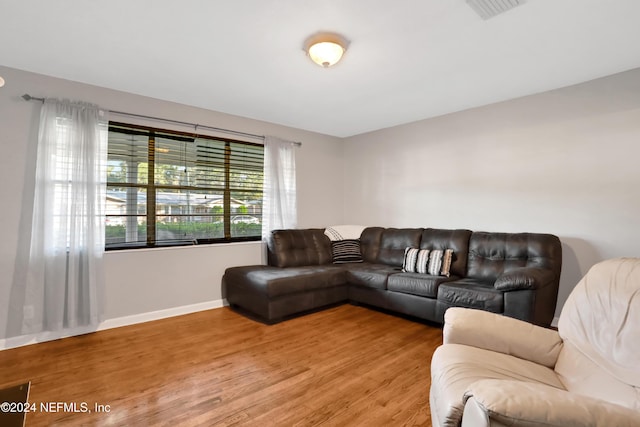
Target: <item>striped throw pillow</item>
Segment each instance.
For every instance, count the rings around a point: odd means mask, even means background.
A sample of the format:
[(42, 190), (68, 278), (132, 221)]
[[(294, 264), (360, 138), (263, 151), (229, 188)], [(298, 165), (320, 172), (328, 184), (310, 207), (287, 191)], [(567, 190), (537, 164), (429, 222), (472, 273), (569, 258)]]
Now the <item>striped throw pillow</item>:
[(432, 250), (429, 257), (428, 274), (433, 275), (437, 275), (449, 277), (450, 275), (450, 270), (453, 257), (453, 249), (447, 249), (445, 250)]
[(416, 271), (417, 273), (426, 274), (428, 273), (428, 269), (429, 255), (430, 251), (427, 249), (421, 249), (418, 253), (416, 264)]
[(443, 252), (442, 250), (431, 250), (429, 257), (428, 270), (428, 274), (433, 275), (440, 275), (441, 268), (442, 264)]
[(407, 272), (449, 277), (451, 265), (453, 258), (453, 249), (439, 250), (432, 250), (407, 247), (404, 254), (402, 271)]
[(344, 239), (346, 240), (332, 241), (331, 244), (333, 263), (337, 264), (363, 262), (363, 260), (360, 248), (360, 239)]
[(404, 272), (416, 272), (416, 264), (418, 256), (419, 250), (420, 249), (408, 247), (405, 250), (404, 254), (402, 270)]
[(440, 274), (440, 275), (448, 277), (450, 276), (450, 270), (453, 257), (453, 250), (451, 249), (446, 249), (443, 254), (442, 263)]
[(411, 272), (425, 274), (427, 273), (427, 267), (429, 259), (429, 250), (407, 247), (404, 254), (402, 270), (404, 272)]

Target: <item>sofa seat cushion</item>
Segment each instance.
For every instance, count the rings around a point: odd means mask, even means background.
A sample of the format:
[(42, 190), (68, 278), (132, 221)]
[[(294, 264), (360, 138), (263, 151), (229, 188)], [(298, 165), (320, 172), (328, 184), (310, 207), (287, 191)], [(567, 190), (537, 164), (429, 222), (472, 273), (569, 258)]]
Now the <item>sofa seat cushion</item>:
[(368, 287), (385, 290), (387, 289), (387, 281), (389, 276), (393, 274), (401, 271), (401, 268), (382, 264), (368, 263), (364, 263), (360, 264), (345, 264), (346, 272), (346, 281), (350, 284), (358, 286)]
[(496, 290), (492, 284), (487, 283), (468, 278), (451, 282), (443, 283), (438, 287), (437, 300), (451, 306), (474, 308), (501, 314), (504, 310), (504, 297), (503, 292)]
[(265, 266), (257, 267), (238, 267), (228, 269), (226, 275), (230, 281), (246, 288), (251, 288), (254, 292), (273, 298), (296, 293), (312, 291), (317, 289), (335, 287), (345, 284), (345, 271), (338, 266), (329, 265), (327, 266), (310, 266), (281, 268)]
[(430, 399), (439, 418), (437, 425), (446, 426), (459, 426), (463, 411), (463, 402), (462, 397), (469, 387), (477, 381), (486, 379), (509, 380), (514, 380), (546, 385), (564, 391), (564, 387), (556, 374), (552, 369), (536, 363), (509, 355), (475, 347), (458, 344), (446, 344), (437, 348), (433, 355), (431, 365), (431, 386)]
[(415, 273), (397, 273), (388, 277), (387, 290), (420, 296), (436, 298), (439, 285), (448, 281), (452, 281), (460, 278), (453, 276), (449, 277), (437, 276)]

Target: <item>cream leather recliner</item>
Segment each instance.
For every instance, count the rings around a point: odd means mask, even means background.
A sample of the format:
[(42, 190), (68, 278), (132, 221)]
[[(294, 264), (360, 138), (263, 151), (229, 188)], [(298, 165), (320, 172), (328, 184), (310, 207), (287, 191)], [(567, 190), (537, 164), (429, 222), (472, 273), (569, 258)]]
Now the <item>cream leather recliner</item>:
[(434, 353), (431, 364), (430, 406), (433, 426), (590, 426), (607, 427), (640, 426), (640, 258), (621, 258), (601, 262), (592, 267), (571, 293), (562, 310), (557, 332), (510, 318), (483, 311), (452, 307), (445, 313), (444, 342)]

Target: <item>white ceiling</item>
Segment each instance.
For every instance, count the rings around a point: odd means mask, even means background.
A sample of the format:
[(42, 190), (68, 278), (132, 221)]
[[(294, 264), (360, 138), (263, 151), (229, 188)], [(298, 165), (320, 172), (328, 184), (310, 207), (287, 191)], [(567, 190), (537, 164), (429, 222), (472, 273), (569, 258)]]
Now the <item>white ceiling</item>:
[[(0, 0), (0, 61), (1, 65), (342, 137), (352, 135), (549, 90), (640, 67), (640, 0), (532, 0), (490, 20), (482, 20), (464, 0), (119, 0), (100, 1), (60, 0)], [(341, 63), (327, 70), (312, 63), (301, 49), (305, 38), (318, 31), (336, 31), (350, 40), (350, 46)]]

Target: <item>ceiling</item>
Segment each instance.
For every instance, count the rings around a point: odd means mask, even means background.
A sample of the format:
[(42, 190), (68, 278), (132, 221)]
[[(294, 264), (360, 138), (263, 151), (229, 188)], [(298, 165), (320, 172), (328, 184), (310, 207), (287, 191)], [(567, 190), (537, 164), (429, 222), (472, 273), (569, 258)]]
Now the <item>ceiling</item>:
[[(640, 0), (532, 0), (492, 19), (482, 20), (464, 0), (183, 0), (111, 0), (103, 2), (72, 0), (0, 0), (0, 65), (11, 67), (341, 137), (357, 134), (549, 90), (640, 67)], [(351, 42), (342, 62), (326, 70), (311, 62), (301, 49), (305, 39), (318, 31), (337, 31)]]

